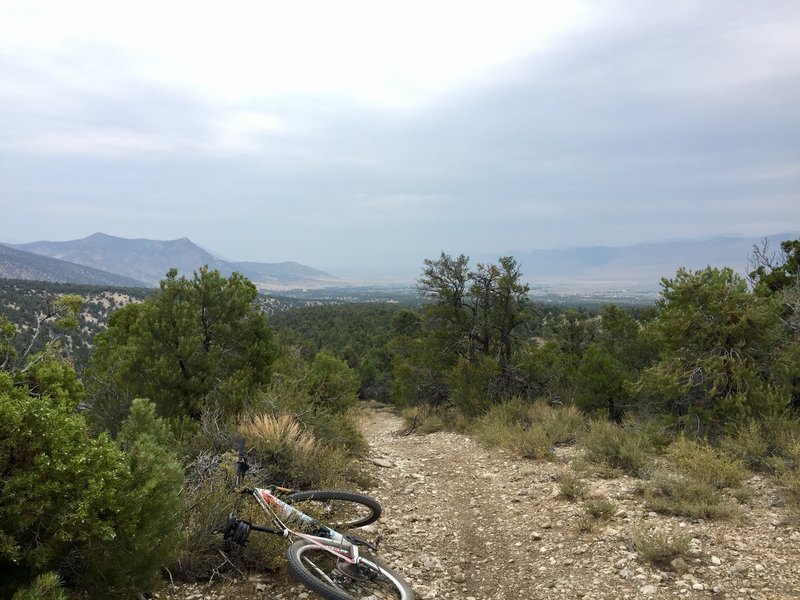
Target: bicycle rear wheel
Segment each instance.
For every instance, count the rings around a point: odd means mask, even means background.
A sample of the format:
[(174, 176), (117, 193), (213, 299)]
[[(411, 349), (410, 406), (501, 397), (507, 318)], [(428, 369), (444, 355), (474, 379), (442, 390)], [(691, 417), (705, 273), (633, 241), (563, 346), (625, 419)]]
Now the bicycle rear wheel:
[(381, 514), (380, 504), (372, 498), (358, 493), (328, 490), (316, 490), (292, 493), (284, 498), (285, 501), (323, 524), (336, 530), (353, 528), (365, 526), (378, 520)]
[[(366, 598), (378, 600), (415, 600), (415, 593), (402, 577), (379, 559), (367, 554), (362, 555), (361, 562), (357, 565), (350, 564), (312, 542), (305, 540), (299, 540), (291, 545), (287, 551), (288, 565), (291, 572), (304, 585), (327, 600), (360, 600)], [(317, 540), (325, 545), (338, 546), (334, 541)]]

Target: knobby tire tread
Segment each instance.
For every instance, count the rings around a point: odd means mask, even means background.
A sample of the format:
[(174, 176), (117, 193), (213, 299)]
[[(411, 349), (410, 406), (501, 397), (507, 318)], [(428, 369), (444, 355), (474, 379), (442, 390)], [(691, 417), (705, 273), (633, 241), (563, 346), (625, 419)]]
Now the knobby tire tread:
[[(310, 573), (302, 562), (303, 551), (307, 546), (316, 550), (315, 544), (306, 540), (298, 540), (291, 545), (287, 551), (288, 566), (291, 573), (304, 585), (327, 600), (360, 600), (344, 591), (328, 584)], [(368, 562), (379, 567), (389, 574), (395, 580), (394, 585), (402, 594), (401, 600), (416, 600), (416, 595), (406, 581), (393, 569), (389, 567), (381, 560), (373, 557)], [(321, 541), (328, 545), (339, 545), (331, 541)]]
[(365, 517), (361, 519), (346, 523), (347, 526), (353, 528), (366, 526), (376, 521), (380, 518), (382, 511), (380, 504), (374, 499), (365, 495), (353, 492), (348, 492), (333, 490), (313, 490), (307, 491), (295, 492), (286, 496), (285, 500), (290, 504), (297, 502), (308, 500), (339, 500), (356, 503), (369, 508), (371, 512)]

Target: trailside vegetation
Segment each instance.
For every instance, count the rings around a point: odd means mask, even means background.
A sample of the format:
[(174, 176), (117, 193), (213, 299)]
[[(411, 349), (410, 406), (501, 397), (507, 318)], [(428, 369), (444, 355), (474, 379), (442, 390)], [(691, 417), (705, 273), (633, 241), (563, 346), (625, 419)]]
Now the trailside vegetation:
[[(800, 241), (786, 241), (777, 255), (762, 247), (754, 249), (754, 268), (747, 280), (727, 268), (710, 267), (697, 271), (678, 270), (674, 277), (663, 279), (661, 297), (653, 307), (635, 312), (609, 304), (596, 313), (574, 308), (556, 311), (530, 304), (514, 260), (501, 258), (498, 265), (470, 267), (466, 256), (426, 260), (419, 281), (420, 292), (429, 302), (419, 312), (405, 311), (395, 316), (389, 345), (393, 366), (393, 401), (404, 410), (410, 430), (425, 432), (448, 427), (471, 431), (486, 445), (504, 447), (521, 457), (551, 459), (558, 444), (576, 443), (580, 451), (574, 467), (606, 477), (624, 473), (647, 480), (640, 491), (651, 510), (699, 518), (732, 518), (751, 494), (741, 485), (750, 469), (772, 476), (800, 517)], [(708, 480), (709, 470), (722, 479)]]
[(150, 587), (159, 579), (161, 566), (176, 558), (176, 542), (179, 531), (175, 521), (183, 475), (163, 422), (153, 415), (152, 406), (144, 400), (136, 402), (116, 442), (105, 434), (95, 437), (89, 436), (85, 419), (76, 409), (84, 393), (73, 371), (52, 351), (30, 356), (23, 369), (0, 373), (0, 572), (0, 593), (4, 598), (29, 585), (34, 589), (55, 572), (69, 588), (85, 590), (97, 597), (125, 596)]
[[(245, 554), (221, 554), (219, 533), (237, 501), (232, 493), (236, 439), (246, 438), (253, 481), (293, 487), (366, 487), (370, 482), (357, 466), (367, 447), (358, 427), (359, 398), (391, 402), (407, 416), (408, 433), (450, 428), (471, 432), (485, 445), (502, 447), (522, 458), (552, 460), (558, 445), (576, 445), (573, 470), (560, 481), (562, 497), (585, 500), (582, 527), (589, 531), (615, 509), (610, 500), (587, 498), (580, 475), (610, 477), (623, 473), (640, 478), (639, 494), (649, 510), (694, 518), (736, 518), (749, 496), (745, 481), (752, 471), (771, 477), (800, 516), (800, 240), (784, 242), (778, 252), (756, 247), (749, 277), (713, 267), (663, 278), (660, 299), (650, 307), (595, 306), (586, 308), (533, 303), (519, 264), (510, 256), (472, 266), (467, 256), (442, 255), (424, 262), (417, 289), (421, 304), (367, 303), (297, 308), (267, 317), (264, 300), (246, 278), (203, 268), (188, 279), (171, 270), (157, 289), (131, 300), (58, 289), (41, 302), (7, 300), (0, 323), (0, 597), (123, 597), (156, 589), (164, 573), (187, 579), (207, 578), (229, 571), (275, 567), (279, 541), (254, 541)], [(72, 335), (86, 325), (80, 309), (91, 295), (111, 314), (106, 329), (85, 347), (75, 344)], [(637, 535), (633, 542), (644, 558), (658, 564), (684, 552), (682, 545)]]
[[(484, 415), (495, 406), (509, 402), (528, 404), (541, 400), (552, 405), (575, 406), (590, 415), (621, 423), (629, 418), (653, 419), (672, 429), (712, 438), (723, 436), (746, 422), (784, 415), (797, 404), (800, 368), (796, 359), (800, 342), (798, 319), (798, 269), (794, 254), (788, 253), (784, 262), (753, 271), (753, 285), (729, 269), (679, 270), (673, 278), (663, 278), (661, 298), (651, 310), (639, 312), (638, 318), (620, 306), (608, 305), (595, 314), (573, 309), (550, 314), (531, 304), (517, 265), (510, 257), (501, 258), (499, 264), (470, 266), (465, 256), (426, 260), (419, 282), (420, 293), (430, 301), (417, 314), (407, 311), (397, 314), (389, 346), (393, 360), (394, 402), (404, 407), (427, 406), (453, 411), (470, 419)], [(799, 247), (785, 242), (785, 253)]]
[[(225, 278), (217, 271), (202, 269), (187, 279), (170, 270), (158, 289), (137, 302), (123, 303), (112, 314), (106, 330), (99, 334), (86, 371), (77, 373), (67, 340), (76, 327), (81, 296), (58, 294), (36, 313), (35, 323), (58, 325), (45, 336), (35, 331), (19, 344), (20, 327), (0, 316), (0, 572), (0, 597), (61, 597), (73, 592), (97, 598), (126, 597), (158, 589), (166, 568), (175, 578), (207, 578), (225, 571), (275, 563), (276, 544), (254, 544), (245, 557), (220, 555), (220, 532), (236, 501), (232, 478), (236, 441), (244, 436), (250, 454), (253, 481), (264, 485), (361, 487), (368, 484), (354, 460), (366, 447), (355, 420), (359, 377), (346, 362), (328, 350), (310, 352), (274, 334), (252, 283), (237, 273)], [(46, 339), (42, 352), (33, 351), (40, 336)]]

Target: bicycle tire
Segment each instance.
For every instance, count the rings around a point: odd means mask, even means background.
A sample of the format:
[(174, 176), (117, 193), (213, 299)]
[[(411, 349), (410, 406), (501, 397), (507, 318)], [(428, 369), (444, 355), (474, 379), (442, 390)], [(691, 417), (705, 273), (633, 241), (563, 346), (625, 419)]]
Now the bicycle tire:
[(370, 555), (362, 555), (359, 565), (351, 565), (318, 545), (340, 546), (334, 541), (317, 539), (317, 543), (306, 540), (299, 540), (293, 543), (287, 551), (288, 566), (291, 573), (306, 587), (327, 600), (360, 600), (364, 598), (374, 598), (378, 600), (416, 600), (416, 595), (407, 582), (394, 570), (379, 559)]
[(380, 505), (374, 498), (358, 493), (330, 490), (313, 490), (291, 493), (283, 499), (322, 523), (334, 529), (347, 529), (361, 527), (373, 523), (380, 518), (382, 510)]

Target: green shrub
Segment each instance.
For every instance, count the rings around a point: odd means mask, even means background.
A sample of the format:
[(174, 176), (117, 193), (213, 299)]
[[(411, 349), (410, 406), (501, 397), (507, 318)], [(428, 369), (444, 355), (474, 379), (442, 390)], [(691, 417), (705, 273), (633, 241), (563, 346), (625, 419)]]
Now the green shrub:
[(488, 411), (474, 421), (473, 431), (479, 441), (488, 447), (509, 447), (514, 437), (523, 430), (516, 423), (516, 407), (510, 403), (502, 403), (494, 406)]
[(560, 496), (571, 501), (573, 501), (584, 497), (586, 490), (586, 484), (571, 471), (567, 469), (563, 469), (557, 478), (559, 485)]
[(177, 496), (180, 485), (180, 470), (156, 439), (132, 426), (127, 442), (120, 448), (105, 435), (93, 439), (88, 435), (85, 420), (75, 410), (76, 400), (69, 401), (69, 392), (58, 395), (57, 401), (46, 395), (31, 395), (32, 388), (14, 386), (8, 373), (0, 373), (0, 472), (5, 474), (0, 485), (0, 569), (4, 574), (0, 584), (0, 596), (28, 584), (37, 576), (52, 571), (60, 571), (68, 586), (86, 590), (96, 597), (120, 597), (149, 585), (170, 553)]
[(68, 600), (68, 596), (62, 588), (62, 583), (60, 577), (55, 572), (50, 572), (40, 575), (28, 586), (18, 589), (11, 600)]
[(788, 501), (789, 507), (796, 519), (794, 520), (800, 520), (800, 441), (787, 448), (787, 457), (778, 466), (776, 474), (776, 479)]
[(671, 463), (675, 465), (678, 472), (698, 481), (708, 484), (717, 489), (738, 487), (746, 474), (742, 463), (715, 449), (707, 441), (690, 439), (681, 435), (667, 450), (667, 457)]
[(124, 458), (107, 436), (89, 439), (83, 419), (63, 401), (56, 402), (47, 396), (30, 396), (29, 389), (14, 386), (8, 373), (0, 373), (0, 473), (4, 474), (0, 491), (0, 569), (4, 574), (0, 586), (0, 592), (10, 592), (18, 585), (29, 583), (31, 577), (58, 568), (75, 548), (97, 540), (109, 540), (115, 536), (115, 516), (121, 508), (119, 497), (127, 476)]
[(266, 315), (257, 304), (257, 288), (238, 272), (224, 278), (217, 270), (202, 268), (190, 279), (178, 275), (176, 269), (171, 269), (160, 283), (160, 287), (143, 302), (130, 304), (111, 314), (106, 332), (97, 336), (96, 348), (87, 371), (88, 404), (102, 409), (96, 420), (98, 427), (109, 427), (116, 431), (124, 411), (114, 405), (126, 406), (133, 397), (145, 397), (155, 402), (161, 416), (198, 418), (204, 405), (211, 403), (231, 416), (242, 410), (244, 401), (269, 382), (276, 349)]
[(606, 420), (593, 420), (580, 440), (580, 446), (589, 460), (594, 463), (622, 471), (630, 475), (637, 476), (645, 472), (652, 462), (651, 454), (654, 450), (652, 442), (646, 433), (629, 425), (621, 426)]
[(781, 307), (777, 299), (753, 293), (744, 278), (729, 268), (719, 269), (710, 267), (696, 272), (679, 269), (674, 279), (662, 279), (662, 298), (658, 304), (658, 314), (649, 327), (659, 346), (659, 360), (641, 373), (635, 389), (638, 402), (661, 414), (670, 414), (688, 430), (711, 434), (719, 433), (736, 424), (778, 413), (791, 399), (791, 389), (775, 380), (775, 353), (784, 343), (786, 331), (781, 318)]
[(767, 467), (770, 454), (770, 445), (765, 436), (763, 428), (760, 422), (751, 420), (746, 423), (736, 427), (732, 433), (722, 439), (720, 443), (720, 449), (733, 458), (753, 470), (762, 470)]
[(482, 356), (471, 360), (461, 357), (444, 376), (449, 388), (449, 397), (459, 410), (470, 418), (479, 416), (508, 395), (502, 380), (502, 370), (497, 360), (488, 356)]
[(359, 379), (357, 373), (348, 366), (343, 360), (339, 359), (329, 351), (323, 350), (316, 355), (309, 366), (307, 375), (308, 379), (308, 389), (313, 400), (333, 413), (339, 413), (344, 412), (355, 404), (359, 387)]
[(606, 520), (612, 517), (616, 509), (616, 504), (611, 500), (607, 498), (589, 498), (584, 503), (584, 508), (586, 513), (593, 518), (597, 520)]
[(487, 446), (497, 446), (508, 449), (525, 458), (538, 459), (553, 457), (553, 445), (561, 443), (571, 443), (585, 427), (586, 419), (576, 407), (554, 407), (541, 399), (529, 405), (518, 398), (493, 406), (473, 423), (473, 431), (479, 440)]
[(129, 415), (122, 425), (117, 442), (124, 454), (130, 475), (120, 495), (121, 516), (114, 539), (89, 544), (81, 557), (83, 575), (79, 578), (79, 586), (102, 597), (112, 591), (121, 595), (129, 591), (147, 591), (158, 585), (161, 568), (175, 560), (184, 534), (179, 525), (180, 493), (184, 482), (183, 471), (175, 456), (172, 434), (164, 421), (156, 416), (156, 405), (146, 400), (134, 398)]
[(671, 563), (678, 558), (687, 559), (690, 549), (690, 537), (676, 533), (667, 534), (656, 531), (648, 531), (641, 527), (637, 527), (630, 534), (631, 547), (637, 554), (639, 560), (652, 564), (662, 570), (667, 570), (671, 567)]
[(792, 453), (792, 448), (795, 444), (800, 443), (800, 419), (791, 413), (787, 413), (758, 420), (752, 420), (734, 429), (732, 433), (723, 439), (720, 444), (720, 448), (727, 454), (753, 470), (771, 472), (781, 471), (788, 465), (793, 464)]
[(446, 429), (446, 424), (441, 412), (428, 405), (419, 405), (405, 408), (400, 412), (404, 422), (404, 428), (407, 433), (413, 433), (426, 434), (444, 430)]
[(751, 488), (742, 486), (728, 490), (728, 493), (740, 503), (738, 504), (749, 504), (753, 498), (755, 494), (754, 490)]
[(312, 431), (316, 439), (323, 444), (342, 448), (351, 454), (359, 455), (367, 451), (367, 445), (358, 425), (358, 409), (354, 408), (356, 400), (355, 392), (351, 389), (353, 395), (335, 399), (324, 394), (333, 394), (333, 374), (337, 373), (346, 379), (353, 374), (346, 365), (337, 359), (332, 362), (322, 352), (323, 358), (315, 358), (318, 371), (315, 379), (308, 375), (308, 367), (296, 353), (287, 350), (269, 386), (252, 400), (248, 411), (253, 414), (268, 413), (274, 415), (286, 414), (295, 415), (302, 419), (303, 426)]
[(524, 414), (525, 408), (517, 401), (511, 401), (493, 406), (490, 410), (475, 421), (473, 431), (479, 441), (489, 447), (499, 447), (509, 450), (522, 457), (532, 459), (540, 459), (552, 457), (552, 444), (543, 428), (538, 424), (527, 424), (519, 420), (520, 413)]
[(709, 483), (679, 474), (663, 472), (656, 472), (650, 481), (644, 485), (643, 492), (647, 507), (651, 510), (659, 513), (696, 518), (719, 519), (730, 519), (739, 515), (736, 505), (726, 502), (719, 490)]
[(356, 456), (364, 455), (368, 449), (368, 445), (359, 425), (359, 415), (357, 409), (352, 409), (345, 412), (332, 413), (325, 411), (316, 411), (302, 416), (303, 423), (312, 431), (314, 436), (321, 444), (342, 450), (349, 455)]
[(575, 442), (586, 428), (588, 420), (584, 414), (576, 407), (572, 405), (562, 406), (555, 406), (540, 399), (531, 404), (526, 411), (526, 421), (532, 425), (536, 424), (541, 426), (551, 443), (555, 445), (562, 444), (571, 444)]
[(532, 460), (545, 459), (550, 459), (553, 455), (552, 444), (545, 430), (539, 427), (532, 426), (526, 429), (519, 429), (513, 436), (510, 442), (510, 449), (523, 458)]
[(404, 423), (404, 430), (406, 434), (414, 433), (426, 434), (444, 431), (469, 432), (474, 425), (464, 413), (452, 406), (442, 406), (418, 405), (402, 409), (401, 413)]

